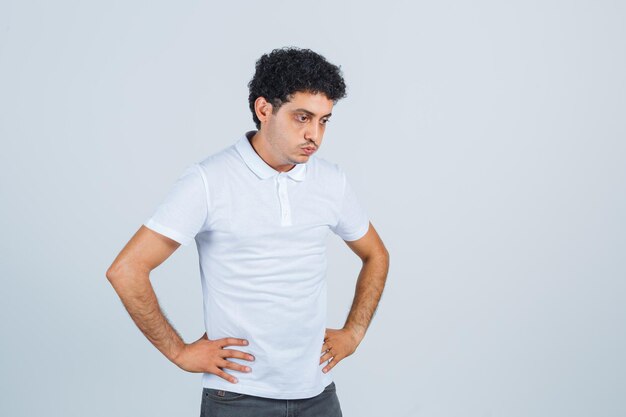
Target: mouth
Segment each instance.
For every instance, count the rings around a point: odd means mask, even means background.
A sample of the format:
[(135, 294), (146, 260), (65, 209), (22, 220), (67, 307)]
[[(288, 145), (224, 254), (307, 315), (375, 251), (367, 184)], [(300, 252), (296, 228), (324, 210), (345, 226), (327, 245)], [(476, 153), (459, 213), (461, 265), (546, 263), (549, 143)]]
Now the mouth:
[(314, 147), (305, 147), (301, 149), (306, 155), (310, 155), (314, 153), (316, 150), (316, 148)]

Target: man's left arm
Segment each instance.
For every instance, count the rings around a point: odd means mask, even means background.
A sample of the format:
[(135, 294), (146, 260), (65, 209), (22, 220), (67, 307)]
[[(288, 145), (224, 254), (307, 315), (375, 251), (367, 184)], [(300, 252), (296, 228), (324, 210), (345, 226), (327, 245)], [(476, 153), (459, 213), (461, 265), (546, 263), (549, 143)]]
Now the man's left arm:
[(339, 329), (327, 329), (321, 353), (320, 364), (330, 360), (323, 370), (325, 374), (342, 360), (354, 352), (364, 337), (376, 310), (384, 288), (389, 268), (389, 254), (382, 241), (371, 223), (368, 230), (362, 238), (354, 241), (346, 241), (346, 243), (355, 254), (361, 258), (363, 264), (357, 280), (355, 294), (351, 308), (343, 328)]

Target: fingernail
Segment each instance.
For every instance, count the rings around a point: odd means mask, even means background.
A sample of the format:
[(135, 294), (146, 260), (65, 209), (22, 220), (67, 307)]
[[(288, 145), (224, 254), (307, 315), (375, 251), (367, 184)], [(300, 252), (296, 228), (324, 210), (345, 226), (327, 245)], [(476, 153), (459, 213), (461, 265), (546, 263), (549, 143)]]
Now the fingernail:
[(248, 345), (248, 341), (246, 340), (244, 340), (243, 343), (244, 345)]
[(251, 368), (249, 367), (245, 367), (245, 371), (248, 372), (252, 371), (251, 370)]
[(249, 358), (249, 359), (254, 361), (255, 360), (254, 356), (250, 355)]
[(238, 379), (237, 378), (233, 378), (233, 383), (237, 383), (238, 381)]

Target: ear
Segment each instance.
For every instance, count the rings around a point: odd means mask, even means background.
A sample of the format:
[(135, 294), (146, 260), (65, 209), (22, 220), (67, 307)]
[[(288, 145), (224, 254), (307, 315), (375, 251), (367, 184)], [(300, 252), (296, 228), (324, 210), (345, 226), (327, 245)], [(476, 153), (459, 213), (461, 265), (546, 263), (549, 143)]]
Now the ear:
[(264, 97), (260, 96), (255, 100), (255, 104), (254, 106), (256, 115), (262, 124), (266, 123), (269, 117), (271, 117), (272, 111), (272, 104), (265, 99)]

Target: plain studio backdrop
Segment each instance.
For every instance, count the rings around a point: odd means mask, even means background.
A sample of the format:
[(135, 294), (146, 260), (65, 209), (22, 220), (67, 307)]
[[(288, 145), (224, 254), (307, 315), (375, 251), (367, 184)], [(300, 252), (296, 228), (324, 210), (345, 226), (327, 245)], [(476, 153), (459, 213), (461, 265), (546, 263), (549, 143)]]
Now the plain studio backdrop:
[[(201, 397), (201, 375), (184, 372), (164, 358), (136, 328), (105, 276), (106, 269), (138, 228), (148, 218), (185, 167), (230, 145), (253, 126), (246, 95), (257, 57), (277, 47), (292, 46), (311, 48), (342, 68), (349, 95), (335, 106), (319, 155), (343, 167), (391, 254), (388, 284), (371, 326), (357, 352), (334, 368), (338, 392), (345, 416), (514, 417), (626, 416), (626, 5), (616, 1), (287, 2), (113, 1), (0, 1), (0, 250), (0, 416), (198, 416)], [(152, 274), (152, 281), (165, 313), (188, 343), (204, 333), (197, 249), (184, 246)], [(360, 261), (336, 235), (328, 234), (329, 327), (341, 327), (350, 306)]]

